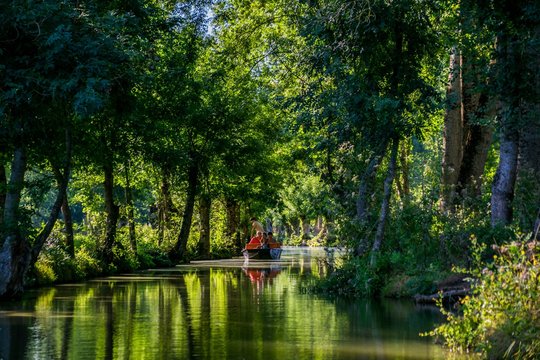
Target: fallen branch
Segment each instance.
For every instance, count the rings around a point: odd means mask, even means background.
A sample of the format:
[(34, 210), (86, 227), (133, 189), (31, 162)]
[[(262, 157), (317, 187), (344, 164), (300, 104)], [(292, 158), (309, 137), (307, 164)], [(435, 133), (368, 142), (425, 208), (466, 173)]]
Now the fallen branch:
[(442, 297), (443, 302), (453, 303), (457, 301), (461, 298), (467, 295), (470, 295), (470, 289), (458, 289), (456, 290), (452, 290), (440, 293), (436, 293), (431, 295), (415, 295), (414, 298), (415, 302), (421, 304), (434, 304)]

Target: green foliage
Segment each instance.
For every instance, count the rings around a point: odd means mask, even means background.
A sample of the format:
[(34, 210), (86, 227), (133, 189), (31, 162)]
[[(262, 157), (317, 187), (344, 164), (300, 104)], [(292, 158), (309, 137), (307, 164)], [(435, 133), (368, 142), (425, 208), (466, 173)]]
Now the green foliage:
[(343, 266), (337, 269), (315, 286), (312, 290), (318, 292), (337, 297), (370, 297), (378, 294), (381, 287), (381, 272), (379, 268), (375, 269), (370, 266), (368, 257), (362, 258), (353, 258), (344, 262)]
[[(540, 308), (537, 300), (540, 295), (540, 265), (539, 261), (540, 245), (536, 242), (516, 242), (503, 246), (493, 246), (496, 253), (492, 262), (484, 268), (476, 267), (471, 270), (473, 276), (472, 285), (473, 296), (462, 299), (459, 314), (445, 311), (448, 321), (429, 334), (433, 336), (441, 337), (449, 348), (463, 352), (473, 350), (492, 358), (535, 359), (540, 352)], [(475, 258), (482, 258), (481, 248), (476, 248)], [(478, 265), (483, 264), (479, 260)]]
[(140, 237), (137, 246), (137, 252), (138, 266), (142, 269), (158, 267), (168, 267), (173, 266), (173, 264), (168, 257), (166, 249), (161, 248), (157, 245), (156, 232), (146, 225), (137, 229)]

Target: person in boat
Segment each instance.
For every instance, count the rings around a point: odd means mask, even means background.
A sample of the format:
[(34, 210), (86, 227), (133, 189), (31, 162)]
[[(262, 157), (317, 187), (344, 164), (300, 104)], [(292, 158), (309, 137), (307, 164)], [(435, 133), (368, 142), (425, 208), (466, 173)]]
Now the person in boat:
[(262, 248), (268, 248), (268, 236), (266, 232), (264, 232), (263, 235), (261, 245)]
[(273, 234), (271, 231), (267, 233), (268, 240), (267, 243), (270, 244), (275, 244), (276, 242), (273, 238)]
[[(257, 248), (261, 247), (262, 246), (263, 238), (263, 233), (259, 231), (257, 231), (256, 236), (252, 237), (248, 243), (248, 245), (258, 245)], [(247, 249), (247, 245), (241, 250), (243, 251)]]
[(252, 217), (250, 220), (252, 225), (250, 236), (253, 236), (253, 234), (257, 234), (259, 231), (261, 234), (264, 233), (264, 228), (262, 224), (258, 221), (256, 217)]
[(257, 244), (261, 245), (263, 242), (263, 232), (259, 231), (257, 231), (256, 236), (252, 237), (249, 243), (250, 244)]

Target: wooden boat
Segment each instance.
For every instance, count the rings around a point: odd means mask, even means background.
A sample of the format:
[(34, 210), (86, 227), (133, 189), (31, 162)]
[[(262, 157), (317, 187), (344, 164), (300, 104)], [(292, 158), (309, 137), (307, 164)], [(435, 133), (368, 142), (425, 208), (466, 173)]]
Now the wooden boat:
[(247, 244), (245, 249), (241, 250), (246, 260), (253, 259), (259, 259), (263, 260), (265, 259), (272, 260), (276, 260), (280, 259), (281, 254), (282, 250), (280, 244), (276, 243), (268, 244), (268, 247), (263, 247), (259, 244)]

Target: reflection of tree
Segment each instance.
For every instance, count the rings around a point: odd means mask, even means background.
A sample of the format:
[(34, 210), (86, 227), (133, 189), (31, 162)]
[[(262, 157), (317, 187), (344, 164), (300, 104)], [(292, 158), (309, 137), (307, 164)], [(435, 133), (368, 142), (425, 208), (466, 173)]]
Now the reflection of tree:
[[(57, 292), (40, 291), (40, 297), (23, 303), (37, 318), (25, 317), (16, 319), (21, 326), (0, 316), (2, 335), (0, 341), (1, 356), (8, 358), (132, 358), (144, 354), (149, 357), (228, 359), (245, 358), (253, 359), (280, 358), (318, 359), (349, 357), (411, 357), (412, 350), (395, 350), (411, 341), (418, 345), (417, 332), (428, 330), (432, 326), (434, 315), (430, 310), (416, 309), (413, 304), (403, 302), (331, 301), (300, 293), (297, 288), (312, 275), (312, 271), (319, 272), (313, 259), (306, 259), (303, 274), (298, 269), (280, 268), (210, 269), (179, 273), (175, 271), (153, 280), (130, 278), (90, 282), (82, 286), (56, 288)], [(264, 292), (258, 293), (248, 273), (257, 271), (265, 274), (258, 280), (263, 282)], [(422, 351), (430, 351), (427, 345)]]
[(61, 341), (62, 341), (61, 350), (61, 359), (67, 359), (69, 354), (70, 347), (70, 343), (72, 339), (73, 325), (74, 311), (75, 297), (67, 297), (69, 298), (62, 302), (63, 308), (63, 312), (68, 316), (65, 316), (65, 320), (63, 324), (63, 335)]
[(113, 301), (113, 292), (110, 284), (105, 284), (100, 287), (100, 294), (103, 298), (102, 299), (104, 309), (105, 317), (105, 334), (104, 355), (104, 359), (113, 359), (114, 343), (114, 324)]
[(188, 294), (185, 276), (180, 276), (179, 278), (181, 282), (178, 287), (178, 291), (182, 309), (183, 309), (183, 318), (185, 319), (185, 323), (187, 327), (186, 331), (187, 335), (187, 351), (186, 358), (190, 358), (194, 357), (194, 350), (195, 336), (191, 318), (189, 314), (190, 308), (188, 301)]

